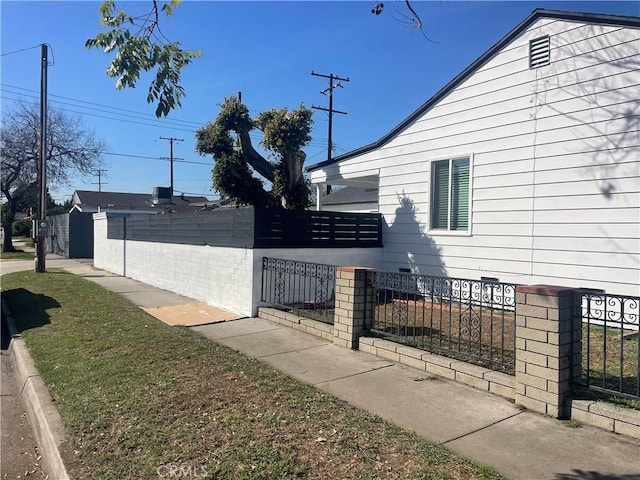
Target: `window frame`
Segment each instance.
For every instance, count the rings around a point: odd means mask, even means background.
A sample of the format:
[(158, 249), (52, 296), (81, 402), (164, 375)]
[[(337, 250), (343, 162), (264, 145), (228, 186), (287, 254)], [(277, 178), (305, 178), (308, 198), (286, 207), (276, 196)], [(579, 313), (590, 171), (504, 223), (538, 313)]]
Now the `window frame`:
[[(429, 216), (428, 231), (429, 235), (454, 236), (472, 236), (472, 204), (473, 182), (473, 154), (465, 154), (454, 156), (434, 159), (429, 161)], [(468, 182), (467, 203), (467, 228), (463, 230), (451, 230), (452, 216), (452, 205), (453, 201), (452, 197), (453, 179), (453, 163), (457, 160), (467, 160), (468, 164), (468, 173), (469, 177)], [(436, 188), (435, 187), (435, 163), (448, 162), (449, 175), (448, 180), (447, 205), (447, 228), (434, 228), (433, 224), (435, 215), (434, 214)]]

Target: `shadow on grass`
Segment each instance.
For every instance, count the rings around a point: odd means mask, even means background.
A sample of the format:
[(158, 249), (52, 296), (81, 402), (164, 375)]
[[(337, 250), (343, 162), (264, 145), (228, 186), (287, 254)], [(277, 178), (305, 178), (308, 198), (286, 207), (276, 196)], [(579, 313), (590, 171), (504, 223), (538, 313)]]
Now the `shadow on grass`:
[(21, 333), (26, 330), (37, 328), (51, 323), (47, 309), (62, 307), (54, 298), (41, 294), (36, 294), (24, 288), (18, 288), (3, 292), (2, 296), (11, 311), (17, 333)]
[(557, 474), (554, 480), (640, 480), (640, 474), (609, 474), (592, 471), (586, 471), (575, 469), (571, 473)]

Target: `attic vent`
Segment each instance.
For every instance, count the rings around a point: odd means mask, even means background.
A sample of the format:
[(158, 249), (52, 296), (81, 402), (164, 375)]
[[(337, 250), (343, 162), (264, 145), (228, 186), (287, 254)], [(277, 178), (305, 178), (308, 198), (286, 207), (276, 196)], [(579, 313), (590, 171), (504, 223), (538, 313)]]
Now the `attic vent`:
[(550, 39), (548, 35), (534, 39), (529, 42), (529, 68), (536, 68), (550, 64)]

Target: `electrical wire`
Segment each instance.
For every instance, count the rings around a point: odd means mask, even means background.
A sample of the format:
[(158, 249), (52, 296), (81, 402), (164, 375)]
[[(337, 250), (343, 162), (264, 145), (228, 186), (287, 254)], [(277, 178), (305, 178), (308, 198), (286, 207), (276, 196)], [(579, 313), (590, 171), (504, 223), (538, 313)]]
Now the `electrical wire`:
[[(147, 119), (154, 121), (158, 121), (156, 116), (152, 114), (117, 107), (73, 98), (49, 93), (47, 97), (52, 97), (79, 103), (90, 105), (133, 114), (144, 117), (150, 117)], [(190, 124), (198, 128), (202, 127), (202, 123), (173, 118), (168, 121), (184, 124), (185, 126)], [(1, 86), (24, 91), (39, 95), (39, 91), (2, 83)], [(8, 92), (10, 93), (19, 94), (16, 92)], [(34, 97), (39, 99), (39, 96)]]
[[(51, 100), (51, 103), (66, 105), (107, 114), (130, 118), (143, 121), (150, 121), (154, 123), (144, 123), (92, 113), (66, 109), (61, 108), (61, 110), (105, 119), (161, 128), (166, 128), (169, 126), (178, 130), (193, 133), (198, 129), (202, 127), (206, 122), (202, 123), (178, 119), (173, 119), (157, 120), (156, 115), (106, 105), (72, 98), (53, 94), (48, 94), (49, 97), (58, 98), (81, 104), (85, 104), (108, 109), (114, 110), (114, 112), (78, 105), (71, 104), (57, 100)], [(29, 95), (18, 92), (8, 91), (11, 95), (24, 95), (31, 98), (39, 99), (39, 91), (2, 83), (2, 87), (33, 93), (38, 95)], [(326, 143), (326, 139), (320, 138), (316, 138), (309, 143), (309, 146), (321, 146)], [(250, 135), (253, 140), (259, 141), (261, 137), (258, 132), (251, 132)], [(9, 98), (9, 100), (20, 101), (20, 98)], [(37, 102), (27, 102), (33, 104), (37, 104)], [(126, 112), (127, 114), (121, 113), (118, 112)], [(137, 116), (144, 117), (139, 119)]]
[(37, 48), (41, 47), (42, 45), (43, 44), (39, 44), (34, 46), (17, 50), (14, 51), (1, 54), (2, 57), (19, 53)]
[[(143, 159), (154, 160), (171, 161), (171, 159), (167, 157), (154, 157), (138, 155), (133, 154), (117, 153), (106, 151), (100, 153), (104, 155), (118, 156), (122, 157)], [(183, 163), (209, 166), (213, 166), (213, 163), (201, 162), (173, 158), (173, 163)]]

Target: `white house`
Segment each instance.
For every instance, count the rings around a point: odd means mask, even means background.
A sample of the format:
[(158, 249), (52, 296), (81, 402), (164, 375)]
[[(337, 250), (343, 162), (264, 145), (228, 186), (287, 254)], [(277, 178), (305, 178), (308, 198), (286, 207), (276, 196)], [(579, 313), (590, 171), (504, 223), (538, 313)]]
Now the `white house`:
[(610, 293), (640, 296), (640, 18), (556, 11), (538, 9), (383, 138), (371, 144), (308, 168), (313, 183), (378, 187), (378, 210), (385, 218), (383, 269), (387, 271), (410, 268), (412, 272), (477, 279), (490, 276), (506, 282), (550, 284), (603, 289)]

